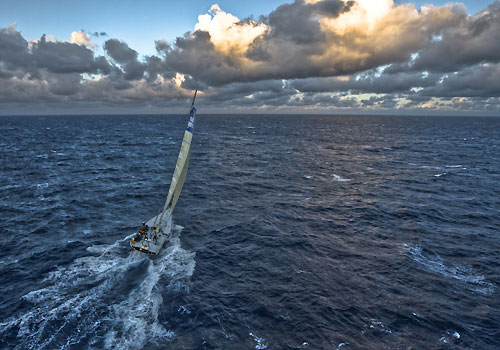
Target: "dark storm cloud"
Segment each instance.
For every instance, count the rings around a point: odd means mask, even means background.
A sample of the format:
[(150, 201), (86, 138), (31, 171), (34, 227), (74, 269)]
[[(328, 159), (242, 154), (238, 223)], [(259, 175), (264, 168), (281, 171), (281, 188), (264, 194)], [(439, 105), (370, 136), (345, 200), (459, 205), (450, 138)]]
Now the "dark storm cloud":
[(1, 79), (0, 77), (0, 102), (4, 103), (7, 102), (22, 102), (45, 101), (50, 101), (57, 100), (59, 97), (51, 93), (47, 88), (46, 84), (42, 84), (39, 80), (31, 80), (27, 79), (23, 80), (15, 78)]
[(46, 68), (49, 72), (58, 73), (89, 73), (108, 72), (110, 67), (107, 61), (102, 57), (95, 57), (93, 51), (84, 46), (67, 42), (50, 42), (46, 40), (46, 36), (44, 34), (38, 42), (33, 44), (31, 50), (31, 55), (35, 64), (39, 68)]
[(442, 34), (422, 50), (418, 52), (418, 56), (411, 69), (422, 70), (427, 70), (443, 72), (452, 72), (465, 67), (485, 62), (500, 62), (500, 2), (497, 1), (489, 6), (486, 11), (481, 12), (474, 16), (465, 18), (457, 25), (443, 30)]
[(418, 94), (413, 94), (406, 96), (406, 100), (410, 100), (403, 106), (406, 108), (410, 109), (418, 106), (431, 100), (431, 97), (425, 96)]
[(136, 51), (132, 49), (125, 43), (116, 39), (111, 39), (106, 41), (104, 47), (108, 54), (117, 62), (122, 64), (126, 64), (132, 61), (137, 61), (138, 55)]
[(95, 57), (93, 51), (83, 46), (67, 42), (57, 42), (47, 41), (46, 36), (42, 36), (39, 41), (28, 43), (16, 29), (14, 25), (0, 30), (0, 84), (2, 88), (0, 95), (1, 100), (18, 101), (28, 101), (35, 99), (57, 100), (61, 96), (74, 95), (80, 88), (82, 73), (93, 74), (108, 74), (112, 68), (104, 57)]
[(14, 71), (18, 69), (25, 69), (32, 64), (32, 59), (28, 47), (28, 42), (22, 37), (21, 33), (15, 30), (15, 26), (12, 26), (0, 29), (0, 61), (3, 67), (2, 71), (7, 75), (9, 71)]
[(398, 104), (398, 98), (389, 94), (380, 97), (372, 96), (368, 99), (365, 99), (361, 100), (361, 105), (364, 107), (375, 106), (383, 108), (393, 108), (397, 106)]
[(104, 47), (106, 51), (111, 57), (114, 61), (122, 65), (124, 72), (124, 78), (127, 80), (134, 80), (141, 79), (146, 69), (145, 65), (138, 61), (138, 53), (134, 50), (130, 48), (125, 42), (120, 41), (116, 39), (111, 39), (106, 41)]
[(470, 67), (455, 73), (444, 74), (439, 83), (425, 88), (419, 93), (422, 95), (440, 97), (495, 97), (500, 96), (500, 64), (489, 64)]
[[(459, 6), (448, 6), (440, 8), (430, 8), (424, 13), (419, 14), (412, 8), (401, 6), (387, 9), (388, 13), (386, 17), (380, 18), (372, 29), (366, 28), (358, 30), (337, 30), (334, 24), (328, 22), (346, 13), (363, 13), (353, 1), (347, 2), (330, 0), (318, 2), (313, 5), (298, 0), (290, 4), (281, 5), (267, 16), (261, 18), (261, 23), (248, 20), (235, 23), (230, 27), (218, 29), (231, 31), (238, 28), (242, 31), (250, 31), (252, 27), (266, 26), (265, 31), (251, 42), (245, 52), (241, 54), (234, 50), (227, 50), (227, 45), (213, 42), (209, 32), (199, 31), (181, 38), (165, 52), (165, 61), (172, 69), (192, 76), (210, 85), (222, 85), (236, 81), (246, 82), (272, 78), (279, 79), (288, 79), (352, 74), (382, 65), (408, 61), (413, 53), (425, 48), (431, 41), (433, 37), (467, 17), (464, 8)], [(219, 16), (216, 11), (213, 18)]]
[[(401, 111), (440, 109), (463, 111), (500, 111), (500, 2), (496, 2), (474, 16), (468, 16), (461, 5), (423, 8), (420, 12), (411, 5), (393, 5), (385, 9), (386, 13), (371, 24), (356, 1), (327, 0), (310, 4), (297, 0), (280, 6), (268, 15), (256, 21), (250, 18), (230, 22), (232, 17), (218, 8), (211, 10), (209, 24), (205, 23), (171, 43), (161, 40), (155, 40), (157, 55), (142, 57), (124, 41), (109, 38), (104, 45), (106, 56), (98, 56), (89, 36), (75, 43), (50, 39), (44, 36), (37, 41), (28, 42), (14, 26), (0, 29), (0, 102), (5, 103), (52, 102), (67, 106), (72, 102), (111, 106), (133, 105), (144, 106), (184, 105), (189, 102), (192, 90), (198, 87), (200, 100), (207, 107), (225, 111), (266, 110), (300, 109), (328, 111), (333, 109), (363, 111), (394, 109)], [(347, 14), (363, 19), (357, 27), (350, 27), (340, 20)], [(93, 32), (94, 37), (106, 36), (105, 32)]]
[(48, 84), (48, 88), (50, 92), (56, 95), (68, 96), (73, 95), (79, 91), (81, 78), (80, 74), (76, 73), (69, 74), (51, 74), (47, 75), (46, 80)]
[[(211, 40), (211, 36), (208, 32), (199, 30), (177, 39), (173, 46), (166, 46), (162, 42), (160, 49), (165, 55), (165, 60), (169, 69), (188, 74), (210, 85), (222, 85), (236, 81), (246, 82), (272, 78), (285, 78), (304, 77), (312, 75), (317, 68), (308, 61), (309, 55), (321, 53), (327, 43), (325, 35), (322, 30), (317, 19), (318, 14), (322, 14), (328, 17), (335, 17), (342, 13), (348, 11), (354, 2), (345, 3), (339, 0), (331, 0), (311, 5), (298, 0), (293, 3), (280, 6), (268, 16), (262, 17), (262, 23), (256, 23), (248, 19), (233, 25), (243, 30), (263, 24), (268, 26), (266, 33), (255, 39), (242, 57), (233, 51), (227, 52), (221, 52)], [(246, 63), (247, 58), (264, 64), (256, 70), (249, 67)]]
[(292, 81), (292, 86), (298, 90), (304, 92), (337, 92), (348, 91), (353, 94), (372, 93), (380, 94), (395, 93), (407, 93), (413, 88), (433, 86), (439, 81), (441, 75), (437, 74), (424, 74), (420, 72), (404, 72), (393, 74), (374, 70), (370, 70), (365, 72), (345, 78), (316, 78), (300, 79)]
[(234, 77), (240, 72), (238, 63), (233, 60), (230, 56), (225, 56), (218, 53), (214, 48), (214, 46), (210, 39), (210, 34), (204, 31), (196, 31), (192, 34), (188, 34), (183, 37), (178, 37), (175, 42), (175, 49), (169, 46), (165, 46), (161, 43), (157, 43), (157, 49), (161, 50), (165, 55), (164, 60), (166, 64), (166, 69), (170, 71), (181, 72), (190, 72), (189, 74), (199, 80), (211, 85), (209, 79), (200, 79), (201, 76), (213, 77), (216, 82), (220, 81), (219, 85), (233, 81), (232, 77)]
[[(257, 38), (250, 46), (246, 53), (246, 57), (256, 61), (270, 61), (273, 57), (272, 53), (274, 44), (286, 46), (291, 43), (299, 47), (302, 55), (309, 54), (320, 53), (324, 50), (323, 45), (327, 45), (325, 33), (322, 30), (319, 22), (316, 17), (320, 15), (331, 18), (337, 17), (344, 12), (348, 12), (354, 3), (352, 0), (346, 3), (339, 0), (327, 0), (313, 4), (307, 4), (301, 0), (297, 0), (292, 3), (282, 5), (268, 15), (261, 18), (262, 22), (269, 26), (270, 29), (262, 36)], [(281, 49), (286, 53), (286, 47)]]
[(292, 3), (281, 5), (267, 16), (262, 18), (263, 22), (269, 25), (271, 29), (267, 34), (267, 40), (271, 40), (274, 38), (282, 38), (298, 45), (310, 45), (319, 42), (324, 42), (325, 38), (325, 34), (322, 30), (319, 22), (315, 16), (322, 15), (328, 17), (338, 17), (341, 13), (349, 11), (354, 2), (352, 1), (345, 3), (339, 0), (327, 0), (314, 4), (307, 4), (302, 0), (297, 0)]
[(38, 69), (45, 69), (49, 72), (56, 73), (96, 73), (101, 72), (105, 73), (109, 71), (110, 67), (108, 63), (104, 57), (95, 57), (93, 51), (83, 46), (67, 42), (50, 42), (46, 40), (46, 36), (44, 34), (39, 41), (32, 43), (31, 48), (28, 43), (14, 27), (0, 29), (0, 61), (7, 72), (24, 74), (29, 73), (35, 77), (39, 75)]

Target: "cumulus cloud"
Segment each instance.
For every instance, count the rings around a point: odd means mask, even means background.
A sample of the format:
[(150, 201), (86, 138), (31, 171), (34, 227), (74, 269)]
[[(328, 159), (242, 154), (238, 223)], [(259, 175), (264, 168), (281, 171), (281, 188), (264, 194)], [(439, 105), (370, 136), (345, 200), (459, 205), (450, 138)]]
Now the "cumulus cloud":
[(415, 110), (485, 111), (491, 113), (499, 110), (500, 72), (500, 2), (496, 1), (475, 15), (468, 15), (463, 5), (456, 3), (438, 7), (429, 5), (418, 8), (411, 4), (398, 4), (391, 0), (296, 0), (277, 7), (274, 11), (259, 18), (239, 18), (215, 5), (206, 13), (199, 16), (193, 30), (171, 42), (156, 38), (157, 55), (142, 57), (123, 40), (110, 38), (104, 42), (104, 56), (100, 56), (90, 38), (108, 36), (103, 32), (86, 33), (82, 30), (73, 32), (69, 41), (59, 41), (48, 35), (29, 41), (17, 30), (15, 24), (0, 30), (0, 102), (40, 101), (143, 105), (184, 104), (195, 87), (201, 90), (200, 96), (206, 106), (221, 110), (265, 110), (344, 111), (398, 110), (403, 112)]
[(85, 47), (78, 44), (67, 42), (55, 42), (47, 41), (44, 34), (40, 40), (32, 45), (30, 55), (35, 65), (39, 68), (46, 69), (50, 72), (57, 73), (97, 73), (101, 71), (105, 72), (109, 70), (109, 63), (102, 57), (95, 57), (93, 51)]
[(468, 17), (464, 18), (453, 26), (445, 28), (440, 32), (440, 36), (431, 41), (427, 46), (418, 52), (418, 56), (411, 66), (412, 69), (419, 70), (425, 69), (442, 72), (452, 72), (471, 65), (490, 62), (500, 62), (500, 2), (497, 1), (484, 10), (472, 17)]
[(95, 46), (95, 44), (90, 42), (91, 37), (90, 34), (86, 33), (82, 31), (78, 31), (76, 32), (72, 32), (71, 35), (70, 42), (73, 43), (77, 44), (81, 46), (85, 46), (90, 47)]
[[(115, 39), (111, 39), (106, 41), (104, 47), (106, 51), (111, 57), (113, 60), (121, 65), (123, 69), (124, 77), (127, 80), (135, 80), (142, 79), (145, 69), (145, 65), (138, 61), (138, 53), (132, 49), (125, 43)], [(119, 70), (114, 71), (119, 73)]]
[[(256, 81), (269, 78), (286, 79), (343, 75), (350, 74), (387, 64), (407, 61), (413, 53), (424, 48), (445, 29), (458, 23), (467, 17), (464, 6), (425, 7), (420, 12), (411, 5), (394, 5), (392, 1), (384, 0), (375, 2), (366, 0), (350, 1), (333, 0), (311, 1), (296, 0), (292, 3), (282, 5), (259, 21), (248, 19), (240, 21), (233, 20), (218, 20), (229, 15), (217, 8), (210, 14), (200, 17), (200, 24), (208, 22), (207, 16), (213, 16), (209, 25), (197, 25), (198, 30), (177, 41), (166, 55), (166, 60), (171, 68), (185, 74), (189, 74), (211, 85), (221, 85), (235, 81)], [(234, 50), (234, 32), (246, 40), (237, 40), (238, 46)]]

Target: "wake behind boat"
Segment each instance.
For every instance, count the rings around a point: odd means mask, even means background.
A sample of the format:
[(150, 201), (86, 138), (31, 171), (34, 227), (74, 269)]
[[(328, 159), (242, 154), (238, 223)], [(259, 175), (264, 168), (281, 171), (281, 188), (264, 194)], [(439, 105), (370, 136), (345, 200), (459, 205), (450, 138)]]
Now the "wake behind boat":
[(172, 229), (172, 214), (181, 192), (186, 177), (189, 164), (191, 142), (194, 130), (194, 124), (196, 113), (196, 109), (194, 105), (197, 93), (196, 89), (193, 99), (189, 115), (187, 127), (185, 131), (174, 172), (165, 204), (161, 213), (160, 213), (146, 222), (143, 222), (139, 232), (134, 236), (130, 242), (131, 247), (141, 252), (154, 255), (158, 254), (161, 249), (170, 236)]

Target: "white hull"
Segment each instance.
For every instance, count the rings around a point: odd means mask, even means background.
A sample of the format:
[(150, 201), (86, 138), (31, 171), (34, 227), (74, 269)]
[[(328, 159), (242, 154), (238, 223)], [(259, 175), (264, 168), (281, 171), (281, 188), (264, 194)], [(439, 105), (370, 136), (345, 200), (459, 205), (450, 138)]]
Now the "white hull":
[[(172, 230), (172, 220), (170, 210), (168, 210), (165, 214), (162, 220), (162, 225), (157, 225), (156, 238), (154, 238), (154, 233), (151, 231), (147, 234), (147, 238), (143, 238), (137, 242), (134, 237), (130, 243), (131, 247), (141, 252), (154, 255), (158, 254), (161, 249), (165, 243), (170, 237)], [(158, 216), (162, 214), (158, 214), (158, 215), (150, 219), (146, 224), (151, 228), (154, 226)]]

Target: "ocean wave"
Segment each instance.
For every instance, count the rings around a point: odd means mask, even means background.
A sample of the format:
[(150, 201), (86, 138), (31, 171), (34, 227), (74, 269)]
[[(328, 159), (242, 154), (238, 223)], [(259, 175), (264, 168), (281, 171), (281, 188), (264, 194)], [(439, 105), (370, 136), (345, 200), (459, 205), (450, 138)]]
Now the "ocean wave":
[(87, 249), (90, 253), (97, 254), (76, 259), (73, 263), (67, 266), (62, 266), (49, 273), (42, 283), (44, 287), (28, 293), (22, 297), (33, 305), (31, 309), (21, 315), (12, 318), (2, 325), (3, 332), (18, 327), (17, 337), (18, 343), (17, 349), (33, 349), (50, 348), (69, 349), (72, 345), (87, 342), (93, 346), (108, 349), (142, 349), (146, 344), (171, 339), (175, 334), (163, 326), (158, 319), (159, 310), (163, 300), (159, 280), (164, 279), (169, 281), (166, 289), (178, 289), (183, 282), (192, 275), (195, 266), (194, 253), (184, 250), (180, 245), (178, 230), (168, 244), (157, 257), (150, 258), (138, 252), (130, 252), (127, 242), (130, 237), (118, 241), (110, 245), (92, 246)]
[(416, 262), (427, 270), (437, 273), (447, 278), (451, 278), (463, 282), (467, 289), (489, 297), (493, 292), (495, 288), (494, 283), (486, 281), (484, 276), (474, 271), (472, 267), (455, 264), (446, 264), (440, 256), (436, 254), (426, 254), (419, 245), (414, 246), (406, 245), (405, 243), (404, 248), (409, 258)]

